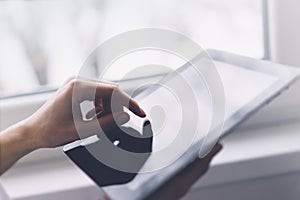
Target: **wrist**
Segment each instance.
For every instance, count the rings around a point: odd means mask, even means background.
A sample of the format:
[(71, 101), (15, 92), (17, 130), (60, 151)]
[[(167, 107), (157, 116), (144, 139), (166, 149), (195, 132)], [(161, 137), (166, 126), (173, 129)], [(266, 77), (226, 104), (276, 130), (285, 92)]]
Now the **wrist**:
[(0, 133), (1, 156), (0, 169), (0, 175), (6, 171), (8, 169), (16, 162), (21, 158), (26, 155), (35, 150), (39, 147), (38, 146), (35, 139), (32, 135), (30, 126), (27, 125), (25, 121), (23, 121), (12, 126)]
[(41, 145), (38, 138), (33, 125), (31, 124), (29, 120), (25, 120), (23, 121), (22, 121), (18, 124), (17, 125), (19, 130), (18, 132), (18, 136), (20, 144), (25, 152), (29, 153), (42, 147), (41, 146)]

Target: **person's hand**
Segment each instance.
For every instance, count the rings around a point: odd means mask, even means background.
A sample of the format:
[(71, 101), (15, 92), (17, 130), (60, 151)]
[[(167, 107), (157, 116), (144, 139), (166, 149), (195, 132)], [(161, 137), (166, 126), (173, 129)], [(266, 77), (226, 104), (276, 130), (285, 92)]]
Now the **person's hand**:
[(185, 195), (188, 191), (191, 186), (203, 175), (205, 174), (209, 167), (209, 165), (214, 156), (222, 149), (222, 145), (218, 144), (217, 144), (207, 156), (201, 159), (198, 159), (194, 161), (194, 162), (179, 173), (171, 180), (166, 183), (163, 187), (159, 188), (159, 190), (154, 193), (151, 197), (147, 198), (147, 200), (174, 200), (179, 199)]
[[(0, 175), (8, 169), (17, 161), (24, 156), (37, 149), (51, 147), (57, 147), (79, 139), (79, 135), (77, 129), (80, 128), (81, 133), (80, 138), (88, 137), (97, 133), (100, 125), (103, 131), (107, 131), (125, 123), (129, 120), (129, 115), (123, 111), (123, 107), (126, 107), (135, 114), (141, 117), (145, 117), (145, 113), (139, 106), (136, 101), (123, 92), (114, 84), (75, 78), (71, 78), (57, 91), (54, 97), (47, 102), (36, 112), (31, 116), (1, 132), (0, 137), (1, 154), (0, 159)], [(85, 100), (94, 102), (95, 108), (86, 114), (92, 119), (88, 121), (83, 120), (80, 105)]]
[[(33, 144), (38, 148), (49, 147), (57, 147), (76, 140), (80, 139), (75, 126), (74, 120), (76, 121), (76, 124), (84, 134), (80, 137), (87, 137), (96, 134), (97, 128), (94, 124), (100, 125), (103, 130), (107, 131), (115, 127), (116, 124), (121, 125), (125, 123), (129, 120), (129, 115), (123, 111), (123, 106), (126, 107), (135, 114), (141, 117), (145, 117), (145, 113), (139, 106), (136, 101), (120, 90), (117, 85), (103, 82), (86, 80), (78, 78), (71, 78), (58, 90), (55, 96), (51, 99), (29, 118), (25, 122), (29, 128), (28, 134), (32, 137)], [(81, 115), (80, 104), (81, 103), (86, 100), (93, 101), (96, 108), (89, 112), (88, 115), (98, 115), (98, 119), (97, 117), (90, 121), (84, 121)], [(114, 104), (118, 109), (112, 109), (111, 106), (111, 98), (114, 94)], [(73, 93), (76, 86), (76, 94)], [(117, 113), (111, 113), (113, 110)], [(74, 118), (74, 111), (76, 115)]]

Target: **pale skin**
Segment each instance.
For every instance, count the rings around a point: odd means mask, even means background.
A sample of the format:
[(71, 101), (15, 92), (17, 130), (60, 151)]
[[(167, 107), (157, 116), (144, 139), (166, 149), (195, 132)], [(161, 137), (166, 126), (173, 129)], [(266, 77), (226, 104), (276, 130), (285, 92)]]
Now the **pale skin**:
[[(117, 125), (121, 125), (129, 121), (129, 115), (123, 111), (123, 107), (127, 107), (131, 112), (140, 117), (146, 117), (145, 113), (135, 100), (123, 92), (115, 84), (97, 81), (86, 80), (79, 78), (71, 78), (56, 92), (55, 96), (48, 101), (37, 111), (31, 116), (1, 132), (0, 137), (0, 175), (6, 171), (20, 159), (26, 155), (36, 150), (43, 148), (53, 148), (61, 146), (76, 140), (80, 139), (76, 129), (74, 121), (76, 121), (81, 130), (86, 134), (80, 137), (88, 137), (94, 134), (97, 129), (94, 125), (96, 120), (104, 131), (108, 131), (112, 129)], [(162, 191), (157, 192), (157, 196), (176, 199), (183, 195), (194, 182), (206, 171), (211, 160), (222, 147), (218, 144), (206, 158), (195, 161), (194, 167), (189, 169), (180, 176), (175, 178), (172, 184), (167, 184), (166, 188)], [(95, 109), (89, 112), (86, 117), (97, 115), (92, 121), (87, 121), (74, 119), (73, 114), (74, 106), (78, 105), (85, 100), (94, 101)], [(172, 187), (178, 187), (181, 183), (185, 185), (180, 188), (182, 188), (179, 193), (169, 192)], [(117, 100), (113, 103), (116, 108), (112, 113), (110, 105), (112, 93)], [(74, 96), (74, 87), (78, 92)]]

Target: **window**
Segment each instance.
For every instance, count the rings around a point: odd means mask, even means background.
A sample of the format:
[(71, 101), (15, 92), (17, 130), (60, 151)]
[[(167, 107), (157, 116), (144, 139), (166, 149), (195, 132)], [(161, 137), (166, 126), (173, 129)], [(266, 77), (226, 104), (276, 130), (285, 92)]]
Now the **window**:
[(139, 28), (150, 27), (165, 28), (175, 30), (188, 36), (205, 48), (212, 48), (224, 50), (259, 58), (264, 56), (264, 44), (262, 0), (233, 0), (229, 1), (209, 0), (167, 0), (163, 1), (157, 0), (131, 0), (126, 2), (119, 0), (80, 0), (76, 1), (68, 0), (43, 1), (0, 1), (0, 96), (38, 91), (42, 88), (57, 88), (68, 76), (75, 75), (91, 51), (108, 38), (123, 32)]

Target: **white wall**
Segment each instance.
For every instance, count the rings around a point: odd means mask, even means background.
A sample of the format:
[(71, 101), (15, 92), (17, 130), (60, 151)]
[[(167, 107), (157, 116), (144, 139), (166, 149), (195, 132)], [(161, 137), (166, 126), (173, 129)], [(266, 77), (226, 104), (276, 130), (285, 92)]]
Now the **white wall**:
[[(300, 0), (267, 0), (268, 4), (269, 32), (270, 48), (270, 52), (271, 60), (278, 63), (296, 66), (300, 68), (300, 22)], [(280, 111), (282, 119), (283, 118), (289, 119), (283, 116), (298, 116), (300, 112), (292, 111), (300, 106), (300, 93), (297, 91), (300, 91), (300, 80), (293, 86), (293, 92), (288, 93), (288, 95), (284, 98), (276, 100), (276, 107), (281, 109), (276, 109), (276, 111)], [(279, 116), (275, 115), (276, 119)]]
[(300, 0), (268, 0), (269, 8), (269, 14), (270, 36), (270, 43), (271, 47), (270, 51), (272, 60), (284, 64), (299, 66), (300, 68), (300, 25), (299, 21), (300, 17)]

